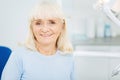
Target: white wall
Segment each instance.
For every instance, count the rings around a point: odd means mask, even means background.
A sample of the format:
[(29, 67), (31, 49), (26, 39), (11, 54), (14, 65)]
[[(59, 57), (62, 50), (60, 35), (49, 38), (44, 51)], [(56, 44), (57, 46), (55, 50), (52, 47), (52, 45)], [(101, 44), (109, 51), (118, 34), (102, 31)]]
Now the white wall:
[(1, 9), (0, 14), (0, 45), (5, 45), (11, 47), (15, 47), (17, 42), (24, 40), (25, 37), (27, 32), (27, 26), (28, 20), (27, 22), (28, 15), (32, 6), (39, 0), (0, 0), (0, 11)]

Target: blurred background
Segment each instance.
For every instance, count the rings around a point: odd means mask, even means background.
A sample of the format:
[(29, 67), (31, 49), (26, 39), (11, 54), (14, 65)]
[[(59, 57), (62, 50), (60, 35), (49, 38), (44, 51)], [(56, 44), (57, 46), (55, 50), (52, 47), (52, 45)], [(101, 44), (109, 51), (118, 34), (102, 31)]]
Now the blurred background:
[[(120, 74), (116, 72), (116, 75), (112, 77), (113, 71), (115, 70), (119, 72), (119, 68), (117, 67), (120, 63), (120, 26), (118, 26), (111, 21), (104, 13), (99, 10), (96, 10), (94, 5), (95, 5), (97, 0), (51, 0), (52, 2), (56, 2), (63, 8), (67, 20), (68, 32), (69, 37), (73, 45), (75, 52), (74, 50), (75, 62), (75, 79), (78, 80), (119, 80), (120, 78)], [(27, 32), (28, 22), (28, 17), (32, 7), (37, 3), (43, 0), (0, 0), (0, 45), (2, 45), (7, 46), (13, 49), (14, 49), (18, 46), (17, 45), (21, 43), (25, 40)], [(110, 6), (116, 0), (111, 0), (109, 3)]]

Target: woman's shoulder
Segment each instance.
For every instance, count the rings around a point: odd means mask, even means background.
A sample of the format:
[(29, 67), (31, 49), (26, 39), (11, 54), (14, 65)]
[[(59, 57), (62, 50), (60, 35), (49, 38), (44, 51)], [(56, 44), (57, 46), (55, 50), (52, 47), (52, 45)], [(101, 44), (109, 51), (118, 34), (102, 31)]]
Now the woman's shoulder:
[(27, 54), (29, 50), (25, 47), (17, 47), (13, 49), (11, 54), (17, 56), (22, 56), (26, 54), (26, 52)]
[(73, 53), (69, 53), (58, 50), (58, 53), (64, 56), (71, 57), (73, 57)]
[(66, 53), (59, 50), (58, 52), (62, 57), (67, 58), (73, 60), (74, 58), (74, 57), (73, 53)]
[(19, 46), (15, 48), (11, 51), (14, 52), (22, 52), (27, 51), (27, 48)]

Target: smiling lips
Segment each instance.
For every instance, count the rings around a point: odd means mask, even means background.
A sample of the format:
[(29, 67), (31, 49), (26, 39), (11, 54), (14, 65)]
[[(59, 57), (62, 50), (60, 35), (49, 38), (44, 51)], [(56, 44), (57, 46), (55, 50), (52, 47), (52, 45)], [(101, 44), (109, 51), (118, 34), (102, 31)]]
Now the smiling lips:
[(40, 36), (45, 37), (49, 37), (53, 35), (51, 34), (40, 34)]

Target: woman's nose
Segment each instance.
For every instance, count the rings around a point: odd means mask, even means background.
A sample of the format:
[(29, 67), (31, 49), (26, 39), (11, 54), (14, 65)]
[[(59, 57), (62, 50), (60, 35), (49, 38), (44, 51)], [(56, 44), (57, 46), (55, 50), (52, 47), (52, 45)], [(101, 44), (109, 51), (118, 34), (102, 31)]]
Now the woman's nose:
[(42, 28), (41, 29), (42, 32), (48, 32), (49, 29), (47, 24), (44, 24)]

